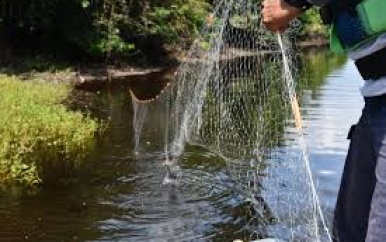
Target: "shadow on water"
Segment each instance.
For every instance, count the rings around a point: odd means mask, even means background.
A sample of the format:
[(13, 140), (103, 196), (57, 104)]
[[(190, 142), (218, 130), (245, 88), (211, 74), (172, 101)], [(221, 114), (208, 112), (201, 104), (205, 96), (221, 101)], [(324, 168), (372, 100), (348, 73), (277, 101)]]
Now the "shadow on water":
[[(129, 88), (116, 87), (94, 93), (76, 92), (77, 102), (72, 103), (92, 111), (92, 115), (110, 122), (110, 127), (102, 137), (98, 137), (96, 150), (85, 164), (85, 169), (77, 176), (68, 180), (65, 184), (44, 188), (32, 195), (18, 196), (9, 195), (0, 197), (0, 241), (229, 241), (235, 238), (248, 238), (252, 231), (246, 226), (251, 221), (249, 205), (234, 192), (224, 163), (220, 158), (197, 147), (188, 147), (180, 163), (183, 172), (178, 186), (163, 186), (162, 182), (166, 172), (163, 162), (163, 154), (159, 153), (163, 146), (164, 113), (161, 109), (150, 112), (147, 125), (151, 128), (146, 131), (142, 137), (146, 151), (140, 159), (135, 158), (132, 125), (133, 110)], [(339, 68), (345, 61), (337, 61), (337, 65), (326, 71), (321, 71), (320, 67), (332, 62), (314, 55), (304, 58), (319, 59), (306, 68), (308, 85), (300, 85), (302, 89), (313, 91), (311, 96), (305, 95), (306, 118), (314, 118), (319, 112), (316, 100), (324, 100), (322, 96), (325, 83), (325, 76), (335, 68)], [(146, 100), (158, 95), (169, 81), (161, 82), (153, 81), (157, 83), (151, 94), (142, 92), (143, 88), (138, 86), (131, 88), (139, 99)], [(330, 190), (329, 183), (325, 191), (321, 183), (321, 190), (328, 194), (336, 192)], [(324, 169), (321, 158), (315, 160), (320, 163), (320, 170)]]

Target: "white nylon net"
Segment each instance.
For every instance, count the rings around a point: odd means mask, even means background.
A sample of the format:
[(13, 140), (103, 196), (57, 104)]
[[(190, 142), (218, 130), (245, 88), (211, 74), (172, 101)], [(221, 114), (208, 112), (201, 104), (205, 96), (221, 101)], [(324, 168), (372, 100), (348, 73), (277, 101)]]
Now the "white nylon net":
[(161, 106), (167, 110), (167, 120), (168, 126), (165, 136), (165, 152), (167, 157), (168, 181), (175, 179), (178, 159), (182, 154), (187, 143), (200, 146), (223, 157), (227, 164), (227, 170), (236, 184), (235, 188), (253, 204), (254, 218), (250, 225), (255, 233), (254, 238), (274, 237), (286, 241), (327, 241), (331, 239), (326, 229), (313, 184), (302, 134), (292, 76), (296, 55), (292, 48), (290, 30), (280, 36), (265, 29), (261, 21), (259, 1), (238, 0), (220, 1), (213, 12), (207, 17), (205, 26), (200, 36), (193, 44), (175, 79), (165, 91), (152, 102), (142, 103), (134, 98), (136, 139), (139, 140), (146, 108), (152, 105)]

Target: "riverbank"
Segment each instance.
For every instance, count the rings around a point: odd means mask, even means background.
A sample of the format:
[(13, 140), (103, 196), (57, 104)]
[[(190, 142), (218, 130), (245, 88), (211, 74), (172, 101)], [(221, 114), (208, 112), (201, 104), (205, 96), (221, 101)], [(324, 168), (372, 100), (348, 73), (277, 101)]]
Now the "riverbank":
[[(38, 80), (50, 83), (65, 83), (70, 85), (77, 89), (89, 91), (96, 91), (101, 90), (109, 86), (128, 86), (133, 83), (137, 83), (146, 80), (150, 80), (154, 77), (169, 81), (173, 78), (173, 74), (180, 64), (187, 61), (186, 56), (187, 50), (179, 50), (173, 53), (171, 49), (164, 58), (168, 61), (161, 61), (146, 65), (142, 64), (138, 65), (134, 63), (105, 64), (71, 63), (63, 63), (47, 60), (40, 58), (30, 60), (31, 57), (25, 58), (16, 58), (11, 62), (16, 64), (3, 65), (0, 69), (0, 73), (14, 75), (23, 80)], [(297, 44), (301, 49), (328, 48), (328, 39), (321, 36), (307, 40), (300, 40)]]
[(15, 77), (0, 75), (0, 95), (1, 99), (0, 106), (0, 186), (13, 184), (27, 186), (29, 187), (45, 183), (55, 183), (62, 177), (75, 171), (84, 160), (87, 155), (93, 148), (94, 136), (98, 129), (97, 121), (79, 112), (71, 111), (63, 104), (69, 95), (71, 90), (69, 86), (63, 83), (45, 83), (34, 80), (27, 82)]

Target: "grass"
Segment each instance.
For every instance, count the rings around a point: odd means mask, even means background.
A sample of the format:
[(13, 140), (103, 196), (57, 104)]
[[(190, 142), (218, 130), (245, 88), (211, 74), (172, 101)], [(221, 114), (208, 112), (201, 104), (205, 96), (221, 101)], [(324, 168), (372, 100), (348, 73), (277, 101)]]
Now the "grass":
[(72, 170), (79, 165), (93, 147), (94, 143), (94, 135), (98, 128), (98, 124), (90, 118), (78, 112), (69, 111), (62, 103), (67, 98), (70, 88), (63, 84), (52, 84), (34, 81), (28, 82), (21, 81), (15, 77), (0, 76), (0, 184), (19, 184), (31, 186), (51, 181)]

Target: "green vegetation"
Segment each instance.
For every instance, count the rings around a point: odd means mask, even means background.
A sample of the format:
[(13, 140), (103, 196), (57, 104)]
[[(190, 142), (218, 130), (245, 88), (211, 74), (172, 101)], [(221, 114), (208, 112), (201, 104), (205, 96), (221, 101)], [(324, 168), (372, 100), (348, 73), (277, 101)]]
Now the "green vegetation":
[(302, 24), (301, 30), (300, 32), (301, 38), (320, 37), (327, 37), (328, 35), (328, 28), (324, 25), (323, 24), (321, 19), (317, 8), (312, 8), (304, 13), (300, 18), (300, 20)]
[(66, 86), (61, 84), (51, 84), (35, 82), (23, 82), (12, 77), (0, 76), (0, 184), (15, 183), (30, 186), (55, 179), (59, 176), (72, 171), (85, 157), (93, 146), (93, 138), (98, 126), (96, 122), (88, 117), (84, 117), (81, 113), (69, 111), (62, 103), (66, 98), (70, 89)]
[(41, 47), (52, 54), (58, 51), (68, 54), (88, 55), (95, 59), (130, 57), (139, 52), (146, 51), (149, 46), (158, 43), (174, 43), (186, 38), (188, 39), (197, 32), (207, 13), (210, 6), (205, 0), (129, 0), (68, 0), (64, 1), (58, 0), (4, 0), (0, 2), (0, 7), (3, 11), (0, 17), (0, 30), (8, 40), (18, 40), (19, 44), (24, 48), (29, 45), (34, 49)]
[[(1, 0), (0, 5), (2, 11), (0, 15), (0, 39), (17, 49), (29, 49), (33, 52), (44, 51), (53, 57), (62, 56), (78, 59), (86, 58), (98, 61), (113, 60), (131, 60), (145, 55), (159, 56), (157, 52), (163, 51), (164, 47), (176, 44), (183, 46), (191, 41), (198, 32), (211, 8), (212, 1), (205, 0), (74, 0)], [(313, 8), (300, 18), (303, 24), (302, 31), (302, 36), (327, 35), (326, 29), (321, 23), (317, 10)], [(246, 18), (234, 18), (233, 23), (239, 25), (245, 25)], [(250, 0), (258, 5), (261, 0)]]
[[(177, 45), (182, 47), (195, 37), (212, 7), (210, 0), (53, 0), (1, 0), (0, 5), (0, 64), (6, 64), (0, 67), (0, 72), (22, 74), (21, 78), (26, 80), (37, 79), (66, 81), (74, 77), (75, 70), (79, 63), (87, 63), (89, 59), (99, 63), (106, 61), (127, 60), (139, 63), (136, 59), (152, 56), (156, 58), (165, 57), (159, 54), (165, 47)], [(61, 103), (66, 99), (70, 88), (64, 85), (33, 82), (23, 82), (15, 78), (0, 75), (0, 184), (13, 183), (32, 185), (48, 181), (71, 171), (83, 160), (93, 146), (93, 136), (97, 129), (96, 122), (80, 113), (70, 111)], [(321, 24), (317, 10), (310, 10), (300, 19), (304, 23), (301, 32), (302, 36), (325, 36), (327, 32)], [(260, 17), (254, 15), (248, 16), (234, 15), (230, 23), (236, 28), (247, 28)], [(203, 49), (210, 49), (210, 40), (203, 40), (201, 44)], [(63, 65), (55, 61), (57, 57), (64, 57)], [(259, 5), (260, 0), (250, 0)], [(17, 53), (7, 52), (9, 48)]]

